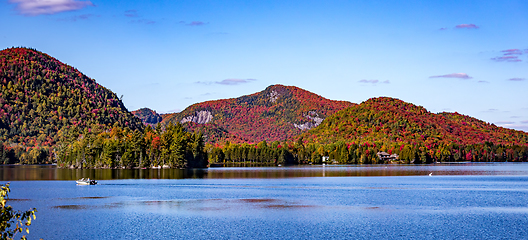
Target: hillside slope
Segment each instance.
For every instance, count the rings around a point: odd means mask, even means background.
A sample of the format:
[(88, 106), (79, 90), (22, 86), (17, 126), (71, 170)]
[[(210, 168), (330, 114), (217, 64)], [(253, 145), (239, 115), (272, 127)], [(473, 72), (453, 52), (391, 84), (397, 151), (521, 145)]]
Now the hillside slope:
[(161, 115), (160, 115), (153, 110), (152, 110), (148, 108), (142, 108), (131, 112), (133, 115), (142, 120), (143, 123), (147, 125), (153, 126), (160, 122), (161, 122), (162, 118)]
[(55, 144), (60, 134), (73, 127), (77, 127), (82, 132), (93, 126), (111, 127), (115, 122), (133, 129), (141, 129), (143, 126), (140, 120), (132, 115), (113, 92), (97, 83), (77, 70), (44, 53), (29, 48), (11, 48), (0, 51), (0, 140), (6, 144), (25, 147), (40, 146), (51, 146)]
[(416, 143), (423, 143), (427, 145), (443, 143), (470, 144), (476, 144), (488, 142), (495, 144), (512, 145), (528, 145), (528, 133), (496, 126), (471, 117), (455, 113), (446, 113), (434, 114), (421, 107), (397, 99), (385, 97), (379, 97), (370, 99), (358, 105), (338, 112), (325, 120), (321, 125), (305, 134), (305, 138), (317, 142), (354, 141), (386, 141)]
[(168, 115), (163, 117), (162, 125), (166, 125), (170, 122), (179, 122), (185, 124), (190, 130), (199, 129), (205, 132), (207, 142), (215, 142), (221, 140), (228, 140), (232, 142), (250, 142), (284, 140), (297, 136), (303, 132), (318, 125), (327, 117), (340, 110), (355, 104), (343, 101), (333, 101), (294, 86), (273, 85), (260, 92), (236, 98), (210, 101), (194, 104), (181, 112)]

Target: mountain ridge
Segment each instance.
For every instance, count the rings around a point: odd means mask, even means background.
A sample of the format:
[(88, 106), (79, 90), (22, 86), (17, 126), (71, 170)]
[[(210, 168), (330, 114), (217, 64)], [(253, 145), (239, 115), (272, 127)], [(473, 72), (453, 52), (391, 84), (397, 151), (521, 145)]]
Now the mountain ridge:
[(466, 115), (444, 112), (436, 114), (428, 111), (424, 108), (395, 98), (383, 97), (369, 99), (355, 106), (340, 111), (330, 117), (319, 126), (304, 134), (304, 138), (316, 142), (347, 141), (391, 141), (415, 144), (423, 142), (427, 145), (434, 145), (451, 143), (465, 145), (487, 143), (510, 145), (523, 145), (528, 146), (528, 133), (521, 131), (500, 127)]
[[(144, 108), (129, 112), (116, 94), (74, 68), (44, 53), (28, 48), (10, 48), (0, 51), (0, 147), (2, 159), (26, 159), (25, 163), (40, 163), (45, 159), (52, 160), (52, 149), (59, 140), (81, 138), (94, 129), (103, 136), (108, 131), (125, 127), (123, 132), (130, 134), (134, 130), (144, 130), (143, 122), (151, 126), (158, 125), (166, 130), (172, 124), (182, 124), (188, 132), (203, 133), (206, 142), (218, 147), (232, 143), (267, 146), (266, 142), (273, 142), (272, 146), (300, 147), (304, 144), (311, 144), (310, 152), (316, 160), (316, 154), (325, 154), (324, 145), (333, 146), (337, 144), (344, 153), (344, 144), (362, 149), (371, 163), (375, 157), (367, 149), (404, 153), (402, 159), (412, 160), (411, 152), (424, 154), (425, 162), (447, 156), (458, 161), (462, 152), (466, 159), (527, 159), (528, 133), (521, 131), (500, 127), (466, 115), (446, 112), (432, 113), (423, 107), (394, 98), (386, 97), (371, 98), (359, 104), (343, 101), (331, 100), (295, 86), (271, 85), (262, 91), (236, 98), (214, 100), (193, 104), (181, 112), (161, 115), (152, 110)], [(160, 144), (158, 140), (151, 136), (153, 143)], [(75, 155), (83, 159), (83, 153)], [(484, 157), (471, 154), (490, 155)]]
[(227, 132), (234, 137), (228, 137), (217, 135), (209, 136), (209, 142), (216, 142), (225, 139), (236, 142), (248, 141), (252, 142), (285, 140), (297, 135), (306, 130), (318, 125), (328, 116), (339, 110), (355, 104), (351, 102), (330, 100), (318, 95), (294, 86), (286, 86), (277, 84), (269, 86), (263, 91), (235, 98), (215, 100), (193, 104), (181, 112), (163, 116), (162, 125), (166, 125), (170, 122), (178, 122), (184, 124), (193, 131), (200, 124), (207, 129), (224, 129), (220, 132)]
[(81, 132), (90, 130), (93, 126), (110, 127), (116, 123), (135, 129), (143, 128), (141, 122), (128, 111), (115, 93), (102, 86), (73, 67), (63, 63), (47, 54), (28, 48), (9, 48), (0, 51), (0, 140), (10, 148), (14, 146), (27, 147), (35, 147), (52, 146), (58, 141), (60, 137), (75, 129)]

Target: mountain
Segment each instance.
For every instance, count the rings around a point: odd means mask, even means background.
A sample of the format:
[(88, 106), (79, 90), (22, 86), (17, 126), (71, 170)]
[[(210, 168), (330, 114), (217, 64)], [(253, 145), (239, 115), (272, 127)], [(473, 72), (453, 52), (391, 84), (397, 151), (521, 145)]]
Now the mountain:
[(77, 128), (80, 132), (89, 131), (93, 127), (111, 128), (115, 122), (132, 129), (143, 129), (142, 123), (127, 110), (115, 93), (100, 85), (93, 79), (86, 76), (78, 70), (44, 53), (29, 48), (11, 48), (0, 51), (0, 141), (11, 146), (33, 147), (48, 146), (54, 146), (61, 134), (65, 134), (70, 129)]
[(148, 108), (142, 108), (131, 112), (133, 115), (142, 120), (143, 123), (147, 125), (153, 126), (162, 121), (162, 116), (155, 112), (155, 111)]
[(303, 135), (303, 139), (313, 142), (328, 143), (339, 141), (362, 143), (368, 142), (399, 143), (422, 145), (428, 148), (433, 148), (437, 146), (446, 146), (451, 144), (466, 145), (478, 144), (513, 145), (528, 146), (528, 133), (496, 126), (471, 117), (455, 113), (444, 113), (435, 114), (428, 111), (424, 108), (397, 99), (385, 97), (379, 97), (370, 99), (356, 106), (351, 107), (338, 112), (325, 120), (322, 124)]
[(190, 130), (200, 130), (204, 132), (208, 142), (212, 143), (222, 140), (228, 140), (232, 142), (252, 142), (284, 140), (294, 137), (320, 124), (325, 118), (342, 109), (356, 105), (350, 102), (330, 100), (305, 90), (293, 86), (273, 85), (260, 92), (236, 98), (204, 102), (195, 104), (178, 113), (164, 115), (162, 124), (166, 126), (169, 122), (176, 123), (182, 123)]

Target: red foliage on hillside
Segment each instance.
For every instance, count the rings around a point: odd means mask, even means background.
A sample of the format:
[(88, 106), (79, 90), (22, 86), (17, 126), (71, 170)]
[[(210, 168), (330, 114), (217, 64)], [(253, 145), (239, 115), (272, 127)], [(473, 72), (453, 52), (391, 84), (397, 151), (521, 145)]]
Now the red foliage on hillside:
[(140, 121), (127, 111), (123, 104), (114, 93), (100, 85), (71, 66), (67, 65), (44, 53), (29, 48), (11, 48), (0, 51), (0, 82), (1, 86), (0, 99), (0, 140), (6, 144), (28, 146), (52, 146), (57, 140), (60, 134), (72, 128), (76, 128), (80, 131), (89, 131), (92, 125), (111, 127), (115, 122), (133, 129), (139, 129), (143, 127)]
[(462, 145), (483, 144), (487, 142), (494, 144), (528, 146), (528, 133), (500, 127), (479, 120), (474, 118), (456, 113), (443, 113), (437, 114), (431, 113), (424, 108), (392, 98), (384, 97), (370, 99), (358, 105), (341, 111), (328, 118), (319, 126), (304, 134), (304, 138), (315, 142), (328, 143), (337, 141), (356, 142), (372, 142), (376, 141), (387, 142), (398, 142), (425, 146), (431, 148), (442, 145), (458, 144)]
[(299, 88), (293, 86), (273, 85), (260, 92), (236, 98), (210, 101), (194, 104), (181, 112), (163, 116), (162, 124), (166, 125), (169, 122), (183, 122), (191, 131), (199, 129), (205, 133), (208, 142), (215, 142), (221, 140), (227, 140), (237, 142), (252, 142), (284, 140), (297, 136), (308, 129), (318, 125), (323, 119), (340, 110), (355, 104), (343, 101), (333, 101)]

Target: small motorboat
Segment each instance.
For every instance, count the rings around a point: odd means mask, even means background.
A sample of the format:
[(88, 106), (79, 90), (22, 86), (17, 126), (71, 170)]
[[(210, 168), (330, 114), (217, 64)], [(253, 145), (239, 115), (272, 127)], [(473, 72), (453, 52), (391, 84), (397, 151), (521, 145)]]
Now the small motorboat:
[(97, 183), (98, 182), (94, 180), (90, 180), (90, 178), (84, 179), (85, 178), (81, 178), (81, 179), (76, 181), (77, 184), (80, 185), (96, 185)]

